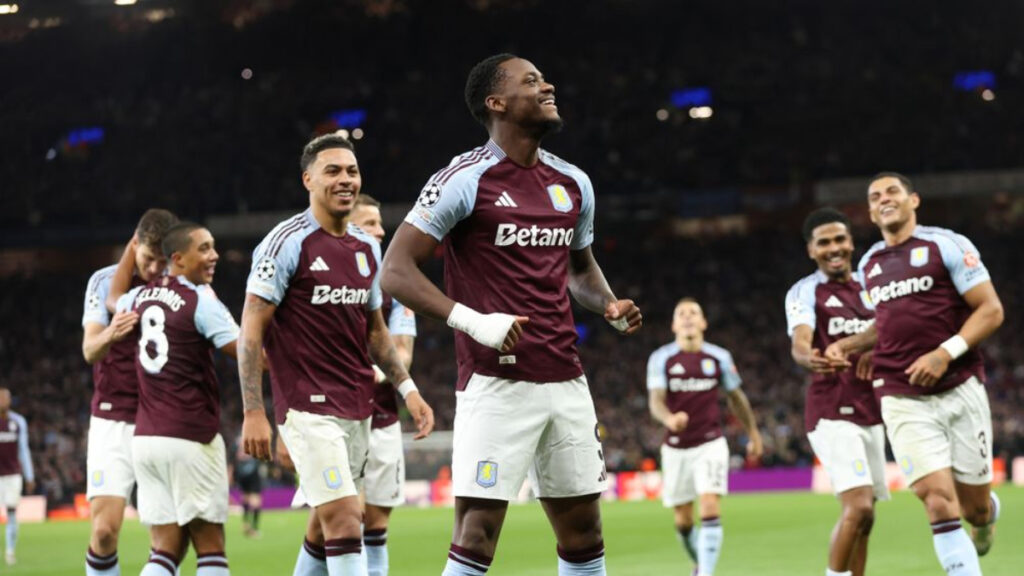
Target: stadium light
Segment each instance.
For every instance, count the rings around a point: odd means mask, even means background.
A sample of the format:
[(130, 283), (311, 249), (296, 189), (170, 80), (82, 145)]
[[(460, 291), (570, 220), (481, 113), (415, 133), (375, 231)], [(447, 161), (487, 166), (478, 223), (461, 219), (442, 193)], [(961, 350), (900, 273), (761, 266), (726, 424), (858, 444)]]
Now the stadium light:
[(664, 122), (669, 118), (669, 114), (668, 110), (662, 108), (656, 111), (656, 118), (660, 121)]
[(994, 92), (990, 89), (987, 88), (982, 91), (981, 96), (983, 100), (988, 101), (993, 101), (996, 97)]
[(114, 4), (120, 6), (126, 6), (135, 5), (137, 1), (138, 0), (114, 0)]
[(0, 4), (0, 15), (12, 14), (16, 14), (19, 10), (18, 4)]
[(706, 119), (710, 118), (713, 114), (713, 109), (709, 106), (696, 106), (689, 109), (689, 116), (694, 119)]
[(364, 137), (365, 133), (362, 128), (356, 128), (352, 131), (351, 135), (352, 139), (356, 140), (360, 140)]

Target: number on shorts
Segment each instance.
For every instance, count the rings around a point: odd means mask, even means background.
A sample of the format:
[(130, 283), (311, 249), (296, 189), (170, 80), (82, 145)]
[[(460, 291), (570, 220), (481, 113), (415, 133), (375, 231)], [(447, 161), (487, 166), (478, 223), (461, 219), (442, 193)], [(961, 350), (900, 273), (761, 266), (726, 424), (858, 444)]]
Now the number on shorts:
[(979, 432), (978, 436), (980, 444), (980, 454), (982, 458), (987, 458), (988, 456), (986, 437), (985, 430)]
[[(141, 337), (139, 343), (139, 354), (140, 364), (150, 375), (159, 373), (168, 360), (169, 344), (165, 331), (166, 316), (162, 308), (158, 306), (150, 306), (143, 314), (141, 318)], [(151, 358), (148, 348), (149, 343), (154, 343), (156, 355)]]
[(709, 482), (713, 488), (721, 488), (723, 484), (725, 465), (720, 462), (713, 462), (708, 466), (709, 478)]

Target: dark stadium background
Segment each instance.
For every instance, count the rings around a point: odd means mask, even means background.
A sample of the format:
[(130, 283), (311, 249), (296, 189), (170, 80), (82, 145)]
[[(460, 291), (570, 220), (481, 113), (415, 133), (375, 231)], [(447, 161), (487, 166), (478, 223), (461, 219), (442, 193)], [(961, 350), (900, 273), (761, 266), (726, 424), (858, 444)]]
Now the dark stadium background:
[[(803, 214), (831, 197), (858, 222), (858, 255), (878, 237), (859, 193), (872, 173), (890, 169), (921, 177), (922, 222), (963, 232), (978, 245), (1007, 311), (1004, 327), (985, 344), (997, 456), (1024, 455), (1024, 346), (1020, 308), (1024, 284), (1024, 112), (1024, 4), (998, 0), (983, 11), (966, 11), (962, 3), (790, 2), (785, 10), (767, 2), (416, 0), (262, 1), (140, 0), (130, 7), (96, 0), (22, 0), (16, 12), (0, 16), (0, 384), (13, 390), (16, 410), (28, 417), (40, 491), (56, 507), (83, 490), (91, 375), (80, 354), (82, 297), (90, 272), (113, 261), (139, 215), (148, 207), (163, 207), (212, 226), (222, 255), (214, 287), (238, 318), (250, 252), (278, 215), (301, 211), (307, 202), (299, 181), (298, 154), (307, 138), (354, 121), (363, 132), (357, 146), (366, 191), (386, 203), (387, 227), (391, 232), (430, 174), (486, 137), (466, 111), (461, 90), (470, 65), (493, 52), (512, 51), (534, 61), (555, 86), (566, 128), (546, 146), (591, 174), (598, 194), (596, 254), (618, 295), (638, 301), (647, 325), (636, 338), (620, 338), (591, 313), (579, 313), (583, 359), (602, 421), (609, 468), (635, 470), (656, 455), (661, 433), (647, 415), (644, 370), (648, 353), (671, 338), (667, 320), (678, 297), (695, 296), (703, 303), (711, 324), (707, 339), (733, 351), (767, 443), (761, 467), (811, 465), (802, 416), (804, 376), (789, 358), (782, 303), (786, 288), (812, 270), (797, 230)], [(449, 328), (421, 319), (413, 373), (438, 415), (440, 429), (450, 428), (454, 407), (454, 355)], [(241, 417), (235, 367), (221, 359), (224, 438), (235, 438)], [(711, 89), (710, 118), (692, 118), (690, 106), (673, 104), (673, 92), (697, 86)], [(990, 73), (977, 87), (954, 83), (962, 72)], [(741, 428), (730, 421), (729, 443), (738, 452)]]

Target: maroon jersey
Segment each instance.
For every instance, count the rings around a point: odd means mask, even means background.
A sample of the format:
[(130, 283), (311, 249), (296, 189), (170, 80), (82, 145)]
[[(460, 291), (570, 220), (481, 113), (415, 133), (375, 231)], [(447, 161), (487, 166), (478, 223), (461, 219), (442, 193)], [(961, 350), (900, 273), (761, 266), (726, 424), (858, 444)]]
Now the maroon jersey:
[(684, 352), (675, 341), (657, 349), (650, 356), (647, 368), (647, 386), (649, 390), (666, 389), (666, 405), (671, 412), (686, 412), (689, 417), (687, 427), (680, 433), (666, 431), (665, 444), (674, 448), (692, 448), (723, 436), (719, 397), (719, 383), (728, 391), (737, 390), (742, 383), (731, 355), (727, 350), (709, 343), (704, 343), (698, 352)]
[[(824, 273), (818, 271), (795, 283), (786, 295), (786, 309), (789, 334), (791, 337), (797, 325), (807, 325), (813, 329), (812, 347), (822, 352), (832, 343), (844, 337), (865, 331), (874, 320), (874, 314), (866, 300), (867, 296), (856, 275), (848, 282), (831, 281)], [(820, 419), (846, 420), (862, 426), (869, 426), (881, 423), (880, 409), (870, 381), (857, 379), (853, 368), (834, 374), (813, 374), (806, 393), (805, 426), (807, 431), (813, 431)], [(855, 366), (860, 356), (853, 356), (850, 360)]]
[(6, 416), (0, 416), (0, 476), (17, 475), (23, 475), (27, 481), (34, 481), (34, 474), (28, 444), (28, 428), (27, 423), (23, 416), (12, 411), (8, 411)]
[(972, 311), (961, 295), (978, 285), (991, 279), (974, 245), (963, 236), (942, 228), (918, 226), (908, 240), (896, 246), (886, 246), (883, 241), (876, 243), (863, 257), (859, 266), (871, 303), (875, 308), (878, 339), (873, 355), (875, 393), (881, 395), (932, 395), (954, 388), (972, 376), (984, 381), (984, 367), (980, 352), (975, 348), (951, 363), (942, 379), (934, 387), (910, 386), (905, 370), (918, 358), (932, 351), (948, 338), (958, 333)]
[[(111, 344), (106, 355), (92, 365), (94, 388), (91, 404), (91, 415), (115, 421), (134, 422), (138, 405), (138, 384), (135, 368), (135, 361), (137, 342), (130, 337)], [(89, 323), (97, 323), (105, 326), (109, 325), (111, 318), (105, 304), (113, 276), (117, 266), (113, 265), (99, 270), (93, 274), (87, 286), (82, 323), (83, 327)], [(131, 287), (143, 285), (141, 278), (133, 275)]]
[(289, 409), (355, 420), (370, 418), (373, 409), (374, 375), (367, 345), (368, 313), (382, 306), (377, 276), (380, 260), (380, 244), (357, 227), (349, 225), (345, 236), (335, 237), (323, 230), (308, 210), (276, 226), (255, 250), (246, 291), (278, 305), (263, 344), (269, 360), (276, 421), (282, 425)]
[(473, 373), (515, 380), (538, 382), (564, 381), (583, 375), (576, 347), (577, 336), (568, 295), (568, 251), (581, 250), (592, 244), (594, 197), (591, 183), (585, 172), (541, 149), (538, 164), (527, 168), (512, 162), (492, 140), (485, 145), (452, 160), (451, 165), (432, 176), (405, 221), (444, 244), (446, 292), (450, 298), (482, 313), (499, 312), (530, 317), (513, 352), (504, 354), (478, 343), (462, 332), (455, 333), (458, 370), (457, 388), (462, 391)]
[(208, 285), (196, 286), (182, 276), (161, 278), (142, 287), (137, 287), (122, 297), (118, 304), (118, 309), (132, 309), (141, 316), (136, 332), (139, 336), (136, 360), (140, 399), (135, 435), (174, 437), (208, 444), (218, 433), (220, 425), (220, 399), (212, 352), (238, 339), (238, 328), (226, 307), (218, 300)]

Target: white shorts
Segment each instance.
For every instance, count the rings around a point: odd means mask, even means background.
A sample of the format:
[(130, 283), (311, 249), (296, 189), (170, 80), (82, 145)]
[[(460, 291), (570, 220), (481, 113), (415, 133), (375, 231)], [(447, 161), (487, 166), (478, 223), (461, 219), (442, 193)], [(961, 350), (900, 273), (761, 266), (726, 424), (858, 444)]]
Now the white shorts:
[(138, 486), (138, 509), (140, 521), (147, 525), (164, 525), (175, 524), (183, 526), (196, 519), (222, 524), (226, 522), (228, 509), (228, 482), (225, 446), (220, 434), (206, 444), (184, 439), (158, 436), (135, 436), (132, 443), (135, 470)]
[(728, 491), (729, 451), (727, 441), (723, 436), (692, 448), (676, 448), (663, 444), (661, 448), (661, 463), (663, 479), (663, 490), (662, 499), (664, 507), (674, 507), (692, 502), (700, 495), (705, 494), (725, 495)]
[(129, 499), (136, 480), (132, 457), (132, 440), (134, 436), (135, 424), (121, 421), (117, 421), (91, 416), (88, 434), (87, 465), (87, 496), (89, 500), (99, 496), (111, 496)]
[(895, 457), (910, 484), (935, 471), (951, 468), (956, 481), (964, 484), (979, 485), (992, 483), (992, 433), (991, 414), (985, 387), (973, 376), (960, 385), (939, 394), (923, 396), (884, 396), (881, 400), (881, 412)]
[(586, 380), (583, 376), (568, 381), (542, 384), (504, 379), (473, 374), (464, 391), (458, 392), (453, 441), (452, 471), (454, 496), (514, 501), (528, 473), (534, 493), (540, 498), (561, 498), (601, 493), (607, 488), (607, 475), (597, 427), (597, 418)]
[(852, 489), (865, 486), (873, 487), (874, 497), (879, 500), (888, 500), (890, 496), (885, 476), (885, 433), (882, 425), (862, 426), (845, 420), (820, 419), (814, 430), (807, 434), (810, 444), (828, 475), (834, 491), (837, 495)]
[(0, 476), (0, 493), (4, 506), (8, 509), (16, 509), (20, 502), (23, 489), (23, 478), (21, 474), (8, 475)]
[(405, 501), (404, 493), (405, 477), (405, 469), (401, 427), (399, 421), (388, 426), (370, 430), (369, 453), (367, 461), (365, 477), (365, 503), (375, 506), (391, 508), (402, 505)]
[(299, 489), (305, 502), (314, 507), (342, 498), (358, 495), (361, 489), (367, 457), (370, 419), (350, 420), (289, 409), (284, 423), (279, 428), (281, 436), (288, 450), (300, 480)]

